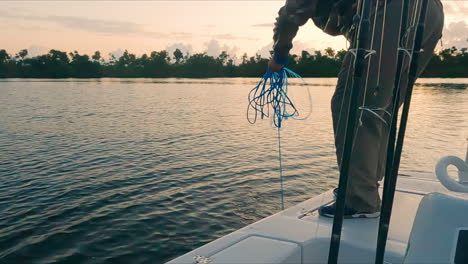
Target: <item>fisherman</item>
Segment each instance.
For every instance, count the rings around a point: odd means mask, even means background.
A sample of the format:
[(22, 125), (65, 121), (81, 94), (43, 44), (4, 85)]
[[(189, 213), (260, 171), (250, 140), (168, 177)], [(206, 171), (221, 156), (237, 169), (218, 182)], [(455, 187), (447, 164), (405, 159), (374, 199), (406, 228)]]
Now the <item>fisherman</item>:
[[(366, 66), (365, 79), (360, 91), (360, 102), (362, 106), (358, 113), (358, 118), (350, 164), (348, 185), (345, 206), (344, 218), (370, 218), (379, 217), (381, 202), (378, 191), (379, 184), (385, 173), (386, 152), (392, 108), (392, 97), (399, 44), (399, 35), (402, 5), (403, 0), (373, 0), (370, 25), (372, 41), (368, 44), (369, 66)], [(292, 42), (300, 27), (310, 19), (327, 34), (334, 36), (344, 35), (352, 44), (357, 26), (355, 16), (360, 0), (288, 0), (280, 10), (274, 28), (274, 37), (273, 55), (269, 62), (269, 69), (275, 73), (288, 63), (288, 56), (292, 46)], [(350, 90), (352, 78), (354, 55), (349, 50), (344, 59), (338, 77), (336, 89), (331, 101), (331, 105), (337, 161), (341, 165)], [(431, 57), (437, 43), (442, 36), (444, 16), (441, 0), (429, 0), (426, 24), (418, 69), (418, 76), (423, 72)], [(411, 50), (415, 27), (416, 16), (421, 1), (409, 0), (410, 4), (406, 47)], [(407, 84), (407, 74), (409, 67), (409, 59), (407, 57), (400, 85), (402, 99), (404, 96)], [(320, 215), (334, 218), (335, 204), (319, 208)]]

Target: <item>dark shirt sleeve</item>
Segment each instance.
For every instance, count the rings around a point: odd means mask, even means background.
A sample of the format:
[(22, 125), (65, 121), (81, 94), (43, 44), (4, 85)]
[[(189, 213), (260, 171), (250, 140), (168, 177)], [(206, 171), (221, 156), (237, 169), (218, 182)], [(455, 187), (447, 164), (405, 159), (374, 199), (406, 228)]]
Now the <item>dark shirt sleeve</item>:
[(351, 21), (353, 16), (356, 11), (356, 3), (346, 1), (345, 6), (340, 6), (329, 0), (287, 0), (285, 5), (279, 11), (274, 28), (274, 34), (273, 38), (274, 42), (273, 48), (274, 54), (273, 59), (280, 64), (286, 64), (289, 52), (293, 47), (292, 42), (298, 31), (299, 27), (303, 25), (311, 18), (316, 26), (328, 34), (333, 36), (342, 35), (346, 35), (351, 25)]
[(298, 31), (299, 27), (305, 24), (314, 12), (315, 0), (287, 0), (285, 5), (279, 10), (274, 29), (274, 34), (273, 38), (274, 42), (273, 49), (275, 62), (282, 64), (286, 64), (288, 55), (292, 47), (292, 42)]

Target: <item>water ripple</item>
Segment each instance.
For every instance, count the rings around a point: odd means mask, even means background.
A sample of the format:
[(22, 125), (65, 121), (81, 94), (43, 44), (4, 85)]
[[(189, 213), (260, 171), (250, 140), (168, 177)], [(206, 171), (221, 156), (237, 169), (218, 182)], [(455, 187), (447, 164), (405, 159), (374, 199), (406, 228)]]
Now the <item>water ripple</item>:
[[(257, 79), (234, 79), (175, 79), (155, 80), (151, 79), (55, 80), (3, 80), (0, 89), (0, 164), (0, 263), (161, 263), (280, 210), (278, 164), (276, 131), (267, 120), (252, 126), (245, 119), (246, 95)], [(286, 121), (282, 135), (286, 205), (290, 206), (336, 186), (338, 175), (334, 151), (329, 102), (337, 79), (307, 79), (303, 82), (293, 81), (292, 87), (300, 87), (295, 93), (300, 96), (304, 86), (310, 87), (314, 101), (314, 112), (310, 119), (303, 121)], [(402, 170), (408, 174), (416, 171), (431, 172), (436, 161), (443, 155), (464, 156), (464, 144), (468, 129), (466, 79), (447, 80), (422, 79), (415, 89), (402, 166)], [(301, 111), (308, 105), (299, 105)]]

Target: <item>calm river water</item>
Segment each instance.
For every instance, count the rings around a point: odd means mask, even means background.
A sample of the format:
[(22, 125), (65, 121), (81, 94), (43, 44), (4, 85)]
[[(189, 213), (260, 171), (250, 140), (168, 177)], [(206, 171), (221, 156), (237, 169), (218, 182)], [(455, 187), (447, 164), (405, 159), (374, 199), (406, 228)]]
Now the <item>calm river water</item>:
[[(256, 83), (257, 79), (209, 79), (205, 80), (175, 79), (156, 80), (146, 79), (104, 79), (100, 80), (1, 80), (0, 88), (0, 263), (162, 263), (228, 233), (278, 211), (280, 207), (276, 131), (266, 119), (251, 126), (246, 119), (247, 93)], [(286, 206), (291, 206), (335, 186), (337, 178), (332, 132), (330, 101), (336, 79), (307, 79), (290, 88), (302, 110), (308, 111), (306, 87), (310, 87), (313, 101), (313, 113), (309, 119), (303, 121), (287, 120), (282, 131)], [(410, 175), (433, 172), (437, 159), (446, 155), (465, 156), (468, 133), (468, 79), (422, 79), (415, 89), (401, 172)]]

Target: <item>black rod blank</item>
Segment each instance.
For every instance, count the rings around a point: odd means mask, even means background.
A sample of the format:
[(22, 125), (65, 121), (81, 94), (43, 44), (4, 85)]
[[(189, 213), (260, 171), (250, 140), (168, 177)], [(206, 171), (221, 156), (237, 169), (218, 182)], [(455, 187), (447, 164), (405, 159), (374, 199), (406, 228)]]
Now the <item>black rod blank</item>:
[[(399, 106), (400, 102), (400, 83), (403, 72), (406, 53), (404, 49), (406, 46), (404, 43), (407, 30), (408, 18), (409, 0), (403, 0), (400, 29), (398, 58), (397, 67), (392, 98), (392, 116), (388, 139), (387, 152), (383, 193), (383, 200), (388, 199), (388, 192), (391, 188), (388, 186), (392, 183), (391, 179), (394, 180), (391, 176), (395, 147)], [(383, 263), (386, 243), (388, 232), (388, 221), (387, 216), (382, 207), (378, 231), (376, 256), (375, 263)]]
[[(379, 225), (375, 264), (382, 264), (384, 260), (385, 251), (394, 199), (398, 174), (409, 112), (413, 88), (418, 74), (419, 57), (421, 50), (425, 26), (426, 15), (428, 4), (428, 0), (422, 0), (419, 18), (416, 30), (413, 48), (411, 54), (411, 62), (409, 72), (408, 81), (398, 134), (397, 142), (395, 147), (396, 128), (400, 93), (399, 85), (401, 76), (402, 64), (404, 60), (404, 51), (400, 50), (398, 58), (398, 66), (393, 95), (393, 100), (392, 121), (390, 129), (387, 153), (387, 157), (385, 177), (381, 213)], [(405, 29), (400, 34), (400, 41), (402, 41), (406, 32), (408, 4), (408, 0), (404, 0), (403, 11), (402, 29)]]
[(340, 174), (334, 219), (333, 221), (332, 234), (330, 243), (328, 263), (331, 264), (336, 264), (338, 259), (345, 205), (346, 192), (348, 181), (348, 174), (352, 151), (356, 124), (358, 96), (362, 87), (362, 81), (364, 74), (364, 68), (366, 60), (367, 46), (369, 42), (369, 34), (370, 0), (364, 0), (362, 4), (362, 10), (357, 37), (357, 47), (355, 56), (353, 77), (348, 109), (344, 144), (340, 170)]

